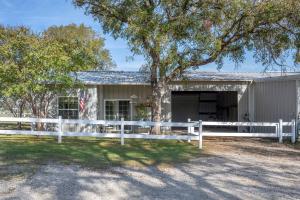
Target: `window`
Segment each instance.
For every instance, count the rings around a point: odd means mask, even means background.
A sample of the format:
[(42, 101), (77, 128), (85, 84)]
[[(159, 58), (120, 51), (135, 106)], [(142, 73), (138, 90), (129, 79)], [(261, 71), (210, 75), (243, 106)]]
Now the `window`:
[(105, 104), (105, 119), (108, 120), (116, 120), (116, 115), (115, 110), (116, 104), (115, 106), (116, 102), (114, 101), (106, 101)]
[(78, 97), (59, 97), (58, 100), (58, 113), (60, 117), (61, 115), (63, 119), (78, 119), (79, 117), (78, 101)]
[(128, 101), (119, 101), (119, 118), (124, 118), (126, 120), (130, 120), (130, 102)]
[(108, 120), (120, 120), (123, 116), (124, 120), (130, 120), (131, 118), (130, 105), (130, 101), (128, 100), (108, 100), (106, 101), (105, 102), (105, 119)]

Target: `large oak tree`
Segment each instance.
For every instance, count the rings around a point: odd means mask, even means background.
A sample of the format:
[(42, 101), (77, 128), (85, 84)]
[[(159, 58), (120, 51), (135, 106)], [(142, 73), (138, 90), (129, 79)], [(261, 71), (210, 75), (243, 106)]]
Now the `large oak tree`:
[(85, 8), (87, 14), (92, 15), (102, 26), (103, 30), (116, 38), (126, 39), (133, 53), (143, 55), (146, 59), (148, 68), (151, 73), (151, 82), (154, 100), (152, 112), (153, 120), (159, 121), (161, 114), (161, 101), (165, 92), (166, 84), (182, 75), (186, 70), (195, 69), (213, 62), (221, 66), (224, 58), (229, 58), (238, 63), (244, 61), (245, 51), (252, 51), (256, 60), (266, 65), (275, 64), (283, 65), (280, 58), (288, 53), (294, 57), (295, 61), (299, 61), (299, 44), (300, 0), (73, 0), (76, 6)]

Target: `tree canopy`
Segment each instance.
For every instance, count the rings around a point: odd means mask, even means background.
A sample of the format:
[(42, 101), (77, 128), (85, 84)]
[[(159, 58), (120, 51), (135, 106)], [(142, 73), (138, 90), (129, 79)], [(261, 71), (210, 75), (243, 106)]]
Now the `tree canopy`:
[(151, 73), (151, 79), (155, 101), (153, 113), (155, 118), (159, 119), (160, 111), (159, 104), (164, 93), (163, 86), (189, 69), (196, 69), (210, 63), (215, 63), (221, 68), (224, 58), (229, 58), (237, 63), (244, 62), (246, 51), (252, 51), (256, 61), (268, 66), (274, 64), (285, 66), (281, 59), (288, 55), (292, 55), (296, 63), (300, 60), (299, 50), (300, 46), (300, 0), (294, 0), (134, 0), (74, 0), (74, 5), (85, 8), (87, 14), (92, 15), (102, 26), (103, 30), (116, 38), (123, 38), (127, 40), (132, 52), (143, 55), (146, 59), (148, 68)]
[(29, 106), (34, 116), (43, 117), (47, 117), (49, 107), (51, 102), (57, 94), (66, 92), (68, 90), (73, 88), (78, 84), (74, 78), (69, 75), (72, 72), (95, 69), (101, 69), (110, 67), (112, 63), (108, 52), (104, 47), (104, 42), (102, 38), (98, 37), (90, 28), (83, 26), (70, 25), (62, 27), (51, 27), (41, 34), (37, 34), (25, 27), (0, 27), (0, 95), (6, 104), (12, 107), (18, 105), (24, 105), (24, 101)]
[(103, 38), (98, 35), (93, 29), (82, 24), (78, 26), (74, 24), (63, 26), (54, 26), (50, 27), (43, 33), (44, 37), (53, 40), (57, 41), (64, 44), (64, 49), (68, 54), (73, 55), (73, 60), (79, 61), (77, 58), (81, 59), (78, 64), (89, 66), (96, 70), (110, 69), (115, 65), (112, 60), (109, 51), (104, 47), (105, 43)]
[(109, 0), (102, 1), (96, 0), (75, 0), (75, 5), (86, 8), (86, 12), (91, 15), (102, 24), (104, 31), (110, 33), (117, 38), (119, 37), (127, 39), (132, 51), (145, 56), (150, 65), (159, 63), (160, 73), (164, 76), (171, 74), (176, 75), (178, 71), (182, 71), (190, 67), (199, 67), (215, 61), (220, 66), (224, 57), (229, 57), (238, 62), (242, 62), (246, 50), (253, 51), (256, 59), (266, 65), (271, 63), (278, 62), (278, 58), (289, 50), (295, 50), (294, 57), (296, 62), (299, 58), (299, 12), (300, 3), (296, 0), (264, 0), (260, 1), (252, 0), (201, 0), (197, 1), (183, 0), (143, 0), (139, 1), (123, 0), (119, 1)]

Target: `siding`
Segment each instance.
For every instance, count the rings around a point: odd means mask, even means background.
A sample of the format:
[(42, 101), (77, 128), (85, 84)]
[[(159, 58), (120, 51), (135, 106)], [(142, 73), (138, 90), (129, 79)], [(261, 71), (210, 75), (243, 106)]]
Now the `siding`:
[[(254, 117), (255, 121), (262, 122), (278, 122), (279, 119), (283, 119), (283, 121), (290, 121), (296, 118), (296, 82), (293, 80), (271, 80), (267, 81), (258, 82), (254, 83), (254, 96), (255, 100), (254, 111)], [(270, 132), (271, 131), (273, 132), (274, 130), (270, 128), (257, 128), (256, 131)], [(284, 127), (284, 132), (291, 131)]]
[(256, 82), (254, 85), (255, 91), (254, 89), (255, 101), (255, 121), (260, 121), (277, 122), (280, 118), (286, 121), (290, 121), (296, 118), (296, 86), (295, 81), (291, 80), (286, 81), (272, 81)]
[(136, 95), (138, 97), (138, 101), (141, 101), (146, 100), (149, 95), (151, 95), (151, 87), (149, 86), (128, 85), (127, 85), (115, 85), (111, 86), (103, 86), (103, 93), (104, 99), (130, 99), (132, 95)]

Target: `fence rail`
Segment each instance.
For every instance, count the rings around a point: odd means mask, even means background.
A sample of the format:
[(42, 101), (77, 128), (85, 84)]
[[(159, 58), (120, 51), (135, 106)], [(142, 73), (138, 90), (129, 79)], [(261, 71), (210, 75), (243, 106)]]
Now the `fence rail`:
[[(280, 143), (283, 141), (283, 137), (290, 137), (292, 142), (294, 143), (296, 139), (296, 129), (295, 120), (288, 122), (284, 122), (280, 119), (278, 123), (264, 122), (231, 122), (193, 121), (189, 120), (186, 122), (162, 122), (140, 121), (125, 121), (122, 118), (120, 121), (98, 120), (80, 120), (62, 119), (60, 116), (58, 119), (36, 118), (20, 118), (0, 117), (0, 122), (13, 122), (32, 123), (31, 130), (0, 130), (0, 134), (12, 135), (14, 134), (31, 135), (54, 136), (58, 136), (58, 142), (62, 143), (62, 137), (71, 137), (88, 136), (106, 138), (120, 138), (122, 146), (125, 143), (124, 139), (134, 138), (135, 139), (156, 139), (160, 140), (164, 139), (171, 140), (185, 140), (189, 141), (194, 140), (198, 141), (199, 148), (202, 148), (202, 136), (225, 137), (255, 137), (278, 138)], [(125, 126), (155, 127), (156, 126), (173, 128), (171, 127), (180, 127), (187, 128), (188, 131), (186, 135), (164, 135), (138, 134), (134, 133), (130, 134), (125, 133)], [(100, 125), (107, 126), (111, 125), (120, 127), (119, 133), (86, 132), (75, 132), (63, 131), (63, 126), (67, 124), (94, 125)], [(233, 132), (207, 132), (203, 131), (203, 126), (211, 126), (242, 127), (274, 127), (275, 131), (273, 133)], [(46, 131), (48, 130), (41, 131), (35, 130), (33, 125), (38, 123), (53, 124), (56, 126), (56, 131)], [(291, 127), (291, 133), (283, 133), (283, 126), (287, 126)]]

